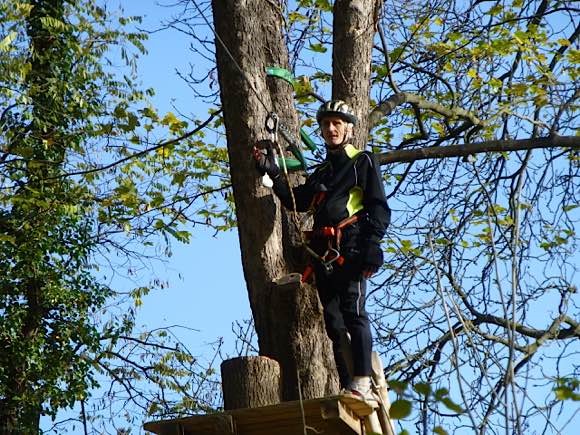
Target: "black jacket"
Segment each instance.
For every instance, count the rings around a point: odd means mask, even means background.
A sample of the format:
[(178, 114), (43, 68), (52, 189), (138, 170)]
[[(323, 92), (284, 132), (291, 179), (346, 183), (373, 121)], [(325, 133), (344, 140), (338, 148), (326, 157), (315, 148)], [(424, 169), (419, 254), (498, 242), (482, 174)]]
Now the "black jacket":
[[(359, 215), (359, 222), (344, 230), (342, 247), (359, 247), (364, 243), (379, 243), (383, 236), (390, 221), (390, 211), (385, 196), (380, 170), (373, 153), (357, 150), (351, 145), (346, 145), (341, 151), (328, 153), (327, 158), (307, 179), (304, 184), (293, 188), (297, 212), (313, 211), (314, 223), (313, 228), (317, 229), (326, 226), (335, 226), (343, 220), (355, 214)], [(293, 210), (293, 203), (287, 181), (281, 176), (274, 180), (274, 191), (286, 208)], [(321, 203), (316, 203), (317, 193), (326, 192)]]

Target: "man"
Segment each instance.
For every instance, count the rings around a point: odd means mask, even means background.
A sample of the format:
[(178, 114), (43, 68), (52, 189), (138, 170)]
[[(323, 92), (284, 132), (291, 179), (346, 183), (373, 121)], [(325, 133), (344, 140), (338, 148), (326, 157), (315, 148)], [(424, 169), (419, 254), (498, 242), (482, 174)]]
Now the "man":
[[(374, 274), (383, 263), (383, 256), (380, 242), (390, 221), (390, 211), (385, 196), (379, 167), (372, 153), (356, 150), (350, 142), (357, 120), (347, 104), (339, 100), (332, 100), (322, 104), (317, 113), (317, 118), (327, 150), (326, 160), (308, 177), (305, 183), (290, 190), (288, 183), (282, 176), (271, 152), (265, 154), (254, 147), (254, 155), (258, 170), (269, 175), (273, 182), (273, 190), (286, 208), (300, 212), (313, 211), (313, 235), (309, 243), (310, 248), (317, 253), (317, 260), (313, 264), (317, 288), (323, 308), (326, 331), (332, 342), (334, 355), (342, 389), (364, 399), (373, 399), (371, 392), (371, 362), (372, 340), (369, 322), (365, 307), (366, 280)], [(352, 374), (348, 369), (340, 343), (347, 331), (350, 336), (352, 363)]]

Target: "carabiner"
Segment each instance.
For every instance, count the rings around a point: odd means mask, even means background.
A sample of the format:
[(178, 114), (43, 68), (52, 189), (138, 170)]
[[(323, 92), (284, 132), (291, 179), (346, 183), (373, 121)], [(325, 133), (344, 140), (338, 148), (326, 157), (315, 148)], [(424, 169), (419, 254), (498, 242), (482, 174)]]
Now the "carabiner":
[[(332, 270), (332, 263), (336, 262), (339, 259), (341, 255), (339, 251), (333, 248), (328, 248), (327, 250), (322, 257), (321, 257), (323, 261), (322, 262), (325, 268), (330, 271)], [(335, 255), (333, 257), (327, 260), (327, 257), (331, 254)]]
[(268, 133), (272, 135), (277, 135), (278, 132), (279, 118), (277, 114), (273, 112), (269, 112), (267, 116), (265, 123), (265, 127)]

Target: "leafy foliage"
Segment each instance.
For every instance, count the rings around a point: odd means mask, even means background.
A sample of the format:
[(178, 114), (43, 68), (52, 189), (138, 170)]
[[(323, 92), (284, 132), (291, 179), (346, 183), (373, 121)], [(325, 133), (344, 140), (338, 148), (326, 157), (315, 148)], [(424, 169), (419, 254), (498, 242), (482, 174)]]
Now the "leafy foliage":
[[(202, 141), (204, 126), (217, 116), (214, 112), (206, 123), (194, 119), (192, 127), (171, 113), (160, 115), (146, 100), (152, 91), (141, 91), (136, 85), (135, 54), (144, 53), (144, 34), (126, 29), (139, 21), (139, 17), (114, 18), (101, 6), (89, 1), (44, 0), (31, 2), (7, 1), (0, 4), (0, 107), (0, 253), (0, 425), (3, 431), (35, 432), (41, 415), (55, 416), (60, 409), (83, 403), (103, 380), (122, 386), (128, 399), (149, 412), (168, 413), (214, 406), (213, 399), (203, 405), (189, 394), (171, 396), (174, 391), (191, 391), (198, 382), (199, 363), (168, 335), (133, 337), (134, 306), (138, 306), (142, 295), (163, 284), (156, 282), (123, 295), (103, 274), (116, 256), (132, 274), (131, 261), (147, 259), (142, 247), (164, 239), (167, 247), (153, 256), (170, 254), (170, 238), (187, 243), (190, 235), (185, 225), (195, 220), (196, 212), (204, 218), (200, 223), (222, 229), (230, 227), (232, 222), (226, 196), (228, 180), (224, 174), (228, 164), (224, 151)], [(153, 383), (164, 399), (148, 397), (140, 391)], [(117, 59), (124, 60), (126, 75), (117, 76)], [(207, 205), (216, 195), (223, 199)]]

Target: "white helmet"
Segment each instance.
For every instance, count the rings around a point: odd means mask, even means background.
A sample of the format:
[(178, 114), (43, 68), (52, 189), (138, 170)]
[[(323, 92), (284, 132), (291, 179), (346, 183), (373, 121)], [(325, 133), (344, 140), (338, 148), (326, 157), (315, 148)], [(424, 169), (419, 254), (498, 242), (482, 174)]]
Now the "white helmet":
[(351, 109), (344, 101), (340, 100), (329, 100), (321, 105), (318, 110), (316, 115), (317, 121), (320, 124), (323, 118), (327, 116), (336, 116), (342, 119), (346, 122), (351, 124), (356, 125), (357, 121), (357, 117), (353, 113)]

